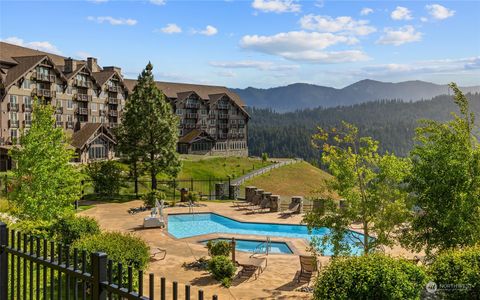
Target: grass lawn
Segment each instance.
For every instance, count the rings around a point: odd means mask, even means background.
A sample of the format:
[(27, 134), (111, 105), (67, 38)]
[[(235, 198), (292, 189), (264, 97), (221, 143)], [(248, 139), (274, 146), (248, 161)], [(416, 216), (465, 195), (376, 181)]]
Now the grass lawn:
[(321, 194), (329, 194), (325, 190), (325, 180), (331, 178), (331, 175), (313, 166), (306, 162), (301, 162), (275, 169), (267, 173), (251, 179), (244, 183), (242, 189), (246, 186), (255, 186), (269, 192), (279, 195), (284, 199), (287, 199), (293, 196), (302, 196), (306, 197), (313, 194), (317, 191)]

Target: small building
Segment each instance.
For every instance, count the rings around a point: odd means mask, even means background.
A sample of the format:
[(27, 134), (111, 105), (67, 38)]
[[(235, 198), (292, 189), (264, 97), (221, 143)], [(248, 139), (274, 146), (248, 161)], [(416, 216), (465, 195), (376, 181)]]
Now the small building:
[(70, 145), (75, 149), (76, 157), (74, 162), (87, 163), (95, 161), (111, 159), (115, 157), (115, 153), (114, 149), (117, 143), (111, 131), (102, 123), (87, 123), (78, 131), (73, 134)]

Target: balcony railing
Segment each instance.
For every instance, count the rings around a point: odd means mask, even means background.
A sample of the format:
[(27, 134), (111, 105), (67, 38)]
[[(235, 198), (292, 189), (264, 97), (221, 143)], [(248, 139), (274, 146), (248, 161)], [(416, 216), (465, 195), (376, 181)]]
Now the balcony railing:
[(39, 97), (43, 97), (52, 98), (56, 96), (56, 92), (49, 89), (39, 89), (35, 88), (32, 92), (32, 96), (36, 96), (35, 95)]
[(37, 81), (54, 82), (55, 82), (56, 77), (55, 75), (45, 74), (37, 73), (36, 71), (32, 73), (32, 78), (36, 79)]
[(76, 113), (80, 115), (88, 115), (88, 108), (83, 108), (79, 107), (81, 108), (77, 108)]
[(109, 110), (109, 116), (114, 117), (118, 117), (118, 111), (116, 110)]
[(216, 115), (214, 114), (209, 114), (208, 117), (208, 119), (215, 119), (216, 117)]
[(74, 98), (78, 101), (82, 101), (87, 102), (92, 100), (92, 96), (90, 95), (77, 93)]
[(102, 116), (106, 116), (107, 114), (106, 110), (99, 110), (99, 115)]
[(220, 124), (217, 126), (221, 129), (227, 129), (228, 128), (228, 124)]
[(192, 108), (197, 109), (201, 106), (200, 105), (199, 103), (192, 102), (188, 102), (185, 104), (185, 108)]
[(111, 104), (115, 105), (119, 104), (119, 99), (115, 97), (108, 97), (108, 103)]
[(30, 105), (28, 105), (22, 104), (22, 109), (24, 112), (28, 112), (32, 111), (32, 108), (34, 108)]
[(17, 103), (8, 103), (7, 107), (8, 111), (17, 112), (19, 109), (19, 104)]
[(60, 121), (56, 121), (56, 127), (63, 127), (64, 122)]
[(194, 119), (198, 118), (198, 113), (187, 113), (186, 116), (186, 118), (190, 119)]
[(218, 109), (229, 109), (229, 104), (221, 104), (221, 103), (217, 105)]
[(120, 89), (116, 86), (108, 86), (107, 90), (110, 92), (118, 92), (119, 90)]
[(19, 128), (19, 121), (17, 120), (9, 120), (8, 123), (8, 127), (11, 128)]
[(120, 125), (118, 123), (114, 123), (110, 122), (108, 126), (111, 128), (116, 128)]
[(75, 79), (74, 84), (79, 87), (91, 88), (92, 87), (92, 83), (88, 81)]
[(245, 136), (245, 134), (243, 133), (239, 133), (238, 136), (238, 138), (244, 138)]
[(72, 121), (67, 121), (66, 123), (65, 121), (66, 128), (69, 129), (73, 129), (74, 127), (74, 122)]
[(188, 123), (186, 124), (184, 124), (184, 128), (188, 129), (192, 129), (196, 128), (196, 124)]
[(55, 113), (58, 114), (63, 114), (64, 110), (64, 108), (62, 107), (56, 107), (55, 109)]
[(219, 114), (219, 119), (228, 119), (229, 117), (229, 115), (227, 114)]
[(32, 121), (33, 120), (24, 120), (23, 123), (24, 127), (31, 127)]
[(220, 138), (218, 139), (227, 139), (227, 136), (229, 136), (225, 133), (219, 133), (218, 137)]

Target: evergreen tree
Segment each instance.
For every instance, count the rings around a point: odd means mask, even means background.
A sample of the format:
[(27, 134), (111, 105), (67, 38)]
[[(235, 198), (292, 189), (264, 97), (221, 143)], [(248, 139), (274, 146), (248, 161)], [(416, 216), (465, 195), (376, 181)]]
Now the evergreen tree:
[(165, 98), (164, 94), (156, 87), (152, 71), (153, 67), (150, 61), (144, 71), (139, 75), (137, 84), (129, 98), (138, 101), (138, 111), (140, 118), (138, 125), (140, 130), (139, 135), (140, 139), (139, 144), (139, 150), (140, 158), (144, 167), (151, 176), (151, 181), (152, 189), (157, 189), (157, 176), (160, 172), (175, 178), (180, 170), (180, 162), (178, 154), (176, 150), (178, 139), (178, 119), (174, 114), (171, 106)]
[(416, 250), (425, 249), (429, 253), (440, 250), (477, 244), (480, 240), (480, 146), (474, 132), (475, 125), (474, 116), (469, 107), (469, 101), (453, 82), (450, 86), (454, 92), (454, 102), (459, 108), (459, 114), (453, 113), (454, 119), (444, 123), (426, 119), (416, 131), (416, 145), (412, 151), (411, 155), (413, 162), (412, 172), (407, 181), (411, 190), (413, 204), (418, 207), (418, 211), (413, 218), (411, 225), (405, 232), (405, 244)]
[(80, 197), (80, 173), (69, 163), (74, 154), (69, 145), (62, 128), (56, 128), (55, 123), (53, 107), (49, 105), (39, 104), (36, 98), (33, 110), (31, 128), (20, 137), (20, 147), (16, 147), (11, 150), (11, 156), (16, 165), (13, 174), (15, 185), (9, 199), (14, 202), (22, 217), (32, 220), (51, 220), (73, 209), (73, 203)]

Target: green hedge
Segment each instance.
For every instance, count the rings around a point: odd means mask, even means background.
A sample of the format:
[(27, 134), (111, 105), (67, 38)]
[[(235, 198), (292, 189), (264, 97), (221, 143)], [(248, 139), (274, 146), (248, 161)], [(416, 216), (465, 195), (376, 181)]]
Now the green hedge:
[(64, 244), (71, 245), (74, 241), (86, 236), (96, 235), (100, 233), (100, 228), (97, 221), (91, 217), (83, 216), (78, 216), (75, 215), (66, 217), (60, 219), (54, 223), (51, 229), (53, 235), (56, 240), (60, 241)]
[(480, 299), (480, 245), (475, 247), (471, 247), (459, 250), (450, 250), (439, 254), (435, 259), (428, 271), (437, 287), (436, 294), (441, 295), (442, 299)]
[(213, 257), (214, 256), (229, 256), (231, 252), (231, 247), (232, 249), (230, 242), (226, 241), (215, 241), (211, 240), (207, 242), (207, 246), (209, 254)]
[(425, 271), (421, 268), (407, 261), (396, 259), (380, 254), (373, 254), (368, 256), (341, 258), (335, 258), (320, 274), (316, 282), (314, 292), (314, 299), (383, 299), (420, 299), (421, 292), (424, 288), (427, 281), (427, 277)]

